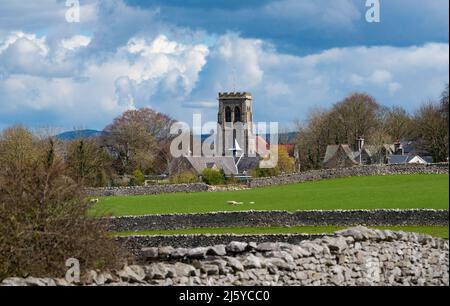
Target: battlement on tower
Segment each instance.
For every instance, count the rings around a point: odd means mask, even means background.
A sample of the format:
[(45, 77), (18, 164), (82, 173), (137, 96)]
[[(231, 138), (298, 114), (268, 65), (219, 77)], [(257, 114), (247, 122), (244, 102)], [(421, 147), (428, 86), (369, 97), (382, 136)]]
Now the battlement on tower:
[(252, 99), (252, 94), (248, 92), (220, 92), (219, 94), (219, 98), (222, 99)]

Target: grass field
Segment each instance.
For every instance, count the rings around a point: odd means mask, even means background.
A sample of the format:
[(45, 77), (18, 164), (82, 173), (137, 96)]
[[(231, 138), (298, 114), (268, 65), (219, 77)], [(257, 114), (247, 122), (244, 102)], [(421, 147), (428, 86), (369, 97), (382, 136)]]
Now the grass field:
[[(223, 211), (274, 210), (295, 211), (299, 210), (374, 209), (417, 209), (421, 208), (434, 209), (449, 209), (449, 175), (400, 175), (393, 176), (354, 177), (342, 179), (326, 180), (293, 185), (279, 186), (231, 192), (180, 194), (169, 194), (148, 196), (111, 197), (101, 198), (99, 203), (91, 210), (91, 216), (102, 216), (109, 215), (116, 216), (156, 214), (191, 213), (199, 213)], [(228, 201), (244, 202), (244, 205), (233, 206), (227, 205)]]
[[(154, 230), (139, 232), (115, 233), (119, 236), (144, 235), (172, 235), (205, 234), (285, 234), (302, 233), (309, 234), (332, 233), (346, 228), (344, 227), (331, 226), (327, 227), (319, 227), (309, 226), (307, 227), (277, 227), (255, 228), (207, 228), (178, 230)], [(387, 229), (395, 231), (415, 232), (447, 239), (449, 238), (449, 226), (437, 226), (433, 227), (421, 226), (391, 226), (389, 227), (372, 227), (379, 229)]]

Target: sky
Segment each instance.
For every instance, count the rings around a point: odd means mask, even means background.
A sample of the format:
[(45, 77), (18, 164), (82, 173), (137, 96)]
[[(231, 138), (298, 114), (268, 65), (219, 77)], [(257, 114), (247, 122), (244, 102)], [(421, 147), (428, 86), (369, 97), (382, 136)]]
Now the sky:
[[(101, 130), (125, 110), (147, 107), (166, 113), (178, 120), (191, 122), (193, 112), (203, 114), (204, 121), (213, 121), (217, 118), (218, 91), (245, 91), (254, 94), (254, 121), (275, 122), (291, 127), (295, 120), (304, 120), (313, 109), (330, 107), (353, 92), (367, 92), (385, 106), (400, 105), (412, 113), (424, 102), (437, 99), (449, 80), (449, 0), (380, 0), (380, 22), (370, 24), (366, 19), (366, 0), (147, 0), (50, 0), (28, 1), (0, 0), (0, 129), (18, 123), (34, 128), (50, 127), (62, 130), (88, 128)], [(79, 22), (70, 22), (74, 12), (69, 3), (80, 3)]]

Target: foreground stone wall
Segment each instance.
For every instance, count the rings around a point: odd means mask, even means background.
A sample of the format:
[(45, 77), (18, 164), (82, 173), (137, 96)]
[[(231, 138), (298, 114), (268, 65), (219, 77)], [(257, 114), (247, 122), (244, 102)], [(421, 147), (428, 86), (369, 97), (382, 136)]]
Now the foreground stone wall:
[[(143, 261), (135, 265), (125, 266), (122, 270), (105, 272), (90, 271), (83, 277), (80, 284), (89, 285), (105, 285), (118, 286), (139, 285), (146, 286), (153, 285), (160, 286), (183, 285), (214, 285), (278, 286), (282, 285), (321, 286), (441, 286), (449, 286), (449, 241), (411, 233), (371, 230), (359, 227), (340, 232), (333, 236), (327, 236), (294, 244), (281, 243), (232, 242), (227, 245), (220, 245), (187, 249), (168, 247), (142, 249)], [(38, 279), (30, 277), (25, 279), (13, 278), (4, 280), (2, 285), (7, 286), (23, 285), (28, 286), (68, 285), (66, 281), (61, 279)]]
[(325, 236), (327, 234), (278, 234), (256, 235), (241, 235), (225, 234), (221, 235), (205, 234), (197, 234), (193, 235), (166, 235), (144, 236), (139, 236), (117, 237), (115, 240), (137, 258), (142, 258), (142, 249), (154, 247), (164, 247), (187, 248), (207, 247), (213, 245), (225, 245), (235, 241), (236, 242), (246, 242), (251, 241), (255, 243), (276, 242), (296, 244), (306, 240), (311, 240)]
[(85, 195), (89, 197), (116, 196), (125, 196), (148, 195), (152, 195), (174, 193), (186, 193), (203, 192), (207, 192), (209, 189), (208, 185), (201, 183), (197, 183), (195, 184), (164, 184), (144, 186), (128, 187), (118, 187), (96, 188), (89, 188), (85, 189)]
[(170, 230), (196, 228), (242, 227), (296, 226), (352, 226), (361, 225), (380, 226), (413, 225), (433, 226), (438, 225), (446, 226), (449, 222), (449, 210), (444, 210), (337, 210), (333, 211), (300, 211), (292, 213), (285, 211), (256, 211), (234, 212), (225, 212), (201, 214), (191, 214), (153, 215), (110, 218), (110, 230), (116, 232), (142, 231), (149, 230)]
[(274, 177), (254, 179), (249, 183), (249, 187), (253, 188), (277, 185), (300, 183), (310, 181), (316, 181), (326, 179), (342, 178), (360, 176), (370, 176), (406, 174), (449, 174), (449, 163), (444, 163), (442, 164), (420, 165), (374, 165), (348, 168), (334, 169), (328, 169), (298, 173), (294, 174)]

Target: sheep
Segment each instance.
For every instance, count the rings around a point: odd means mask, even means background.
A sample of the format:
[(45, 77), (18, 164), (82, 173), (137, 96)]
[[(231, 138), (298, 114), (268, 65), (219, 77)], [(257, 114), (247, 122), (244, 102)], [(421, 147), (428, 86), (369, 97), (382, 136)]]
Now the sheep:
[(229, 201), (226, 203), (233, 206), (238, 205), (243, 205), (244, 203), (243, 202)]

